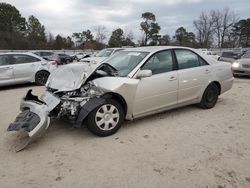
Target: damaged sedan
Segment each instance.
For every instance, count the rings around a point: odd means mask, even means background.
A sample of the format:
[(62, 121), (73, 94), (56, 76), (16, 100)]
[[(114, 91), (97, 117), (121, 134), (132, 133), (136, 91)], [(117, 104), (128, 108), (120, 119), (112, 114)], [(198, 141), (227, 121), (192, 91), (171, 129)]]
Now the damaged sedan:
[(26, 142), (19, 146), (17, 150), (21, 150), (32, 141), (40, 137), (48, 128), (52, 118), (59, 118), (71, 123), (76, 127), (80, 127), (85, 124), (91, 132), (99, 136), (108, 136), (113, 134), (118, 131), (124, 120), (131, 120), (182, 106), (193, 104), (197, 104), (204, 109), (208, 109), (214, 107), (220, 95), (232, 88), (233, 82), (233, 76), (231, 70), (231, 65), (227, 63), (218, 63), (213, 59), (193, 49), (181, 47), (168, 47), (145, 47), (129, 49), (119, 52), (100, 65), (92, 64), (80, 64), (74, 63), (61, 67), (51, 74), (47, 82), (45, 91), (41, 97), (33, 95), (30, 89), (22, 100), (20, 108), (21, 112), (13, 123), (8, 127), (8, 131), (19, 131), (25, 134), (29, 138)]

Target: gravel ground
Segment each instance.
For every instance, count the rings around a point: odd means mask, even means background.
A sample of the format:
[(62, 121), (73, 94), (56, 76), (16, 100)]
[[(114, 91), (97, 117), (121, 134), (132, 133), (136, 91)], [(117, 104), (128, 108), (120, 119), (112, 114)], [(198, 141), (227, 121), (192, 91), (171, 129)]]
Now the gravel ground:
[(72, 128), (69, 124), (59, 121), (54, 121), (46, 134), (39, 140), (31, 145), (24, 151), (15, 154), (12, 147), (16, 135), (6, 132), (7, 125), (16, 118), (18, 111), (20, 99), (30, 87), (39, 95), (45, 88), (32, 85), (26, 85), (4, 88), (0, 91), (0, 97), (1, 101), (0, 110), (0, 187), (7, 188), (23, 187), (27, 188), (44, 187), (86, 187), (115, 188), (119, 187), (132, 188), (164, 188), (168, 187), (175, 188), (194, 188), (250, 188), (250, 78), (243, 79), (236, 79), (232, 90), (221, 96), (216, 107), (209, 110), (203, 110), (194, 106), (190, 106), (170, 111), (131, 122), (127, 122), (116, 135), (104, 138), (97, 137), (88, 132), (87, 128), (79, 129)]

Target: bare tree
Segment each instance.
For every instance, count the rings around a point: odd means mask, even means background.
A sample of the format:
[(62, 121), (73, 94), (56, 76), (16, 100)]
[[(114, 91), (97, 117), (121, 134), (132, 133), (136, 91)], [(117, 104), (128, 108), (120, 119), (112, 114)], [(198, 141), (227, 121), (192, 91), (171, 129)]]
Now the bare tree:
[(214, 27), (214, 21), (211, 16), (211, 14), (208, 14), (204, 12), (203, 11), (199, 17), (199, 19), (194, 21), (194, 26), (197, 31), (197, 36), (198, 42), (201, 48), (202, 47), (206, 48), (210, 47), (211, 43), (212, 43)]
[(219, 48), (225, 47), (226, 37), (228, 41), (230, 38), (230, 32), (233, 26), (238, 20), (238, 19), (235, 13), (228, 8), (226, 8), (221, 11), (219, 10), (212, 10), (210, 14), (212, 18), (214, 25), (214, 29), (218, 44), (217, 45), (218, 49)]
[(94, 27), (94, 32), (96, 37), (95, 37), (97, 42), (104, 43), (104, 40), (107, 38), (108, 32), (107, 28), (104, 26), (99, 25), (99, 26)]

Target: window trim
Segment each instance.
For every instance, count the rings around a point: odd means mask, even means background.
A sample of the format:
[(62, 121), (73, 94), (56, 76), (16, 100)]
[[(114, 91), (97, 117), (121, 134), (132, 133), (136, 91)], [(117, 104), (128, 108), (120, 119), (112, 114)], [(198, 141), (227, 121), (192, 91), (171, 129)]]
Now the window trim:
[[(207, 66), (211, 65), (202, 57), (197, 53), (194, 51), (189, 49), (181, 48), (174, 48), (172, 49), (174, 54), (177, 68), (177, 70), (184, 70), (194, 68), (206, 66)], [(199, 66), (195, 67), (192, 67), (183, 69), (179, 69), (179, 65), (176, 54), (176, 50), (184, 50), (189, 51), (196, 55), (197, 55), (199, 63)], [(206, 64), (207, 65), (201, 65), (201, 61), (199, 60), (203, 60)]]

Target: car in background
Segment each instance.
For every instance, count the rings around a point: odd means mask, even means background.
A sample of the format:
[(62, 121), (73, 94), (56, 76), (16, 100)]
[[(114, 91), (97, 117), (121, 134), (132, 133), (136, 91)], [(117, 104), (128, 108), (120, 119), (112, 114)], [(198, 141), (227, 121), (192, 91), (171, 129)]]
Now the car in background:
[(55, 61), (59, 66), (61, 63), (61, 61), (59, 55), (54, 52), (50, 51), (32, 51), (30, 52), (41, 57), (45, 59), (46, 60), (51, 61)]
[(58, 55), (60, 59), (61, 64), (68, 64), (72, 62), (73, 62), (73, 58), (72, 57), (68, 55), (63, 53), (59, 53)]
[(56, 69), (57, 65), (58, 64), (54, 61), (48, 61), (32, 53), (2, 53), (4, 54), (0, 54), (0, 86), (4, 86), (23, 83), (34, 82), (38, 85), (43, 85), (46, 83), (49, 76), (51, 72), (52, 72)]
[(100, 51), (93, 56), (88, 58), (81, 59), (81, 62), (88, 63), (98, 64), (102, 62), (116, 53), (120, 51), (126, 49), (124, 48), (108, 48), (104, 49)]
[(79, 61), (86, 56), (86, 54), (82, 52), (79, 52), (73, 55), (75, 60)]
[(234, 76), (250, 76), (250, 50), (246, 52), (241, 58), (242, 59), (239, 59), (233, 62), (232, 67), (232, 69)]
[(242, 56), (240, 54), (233, 52), (222, 52), (221, 56), (218, 58), (218, 61), (222, 61), (232, 63), (237, 59), (238, 59)]

